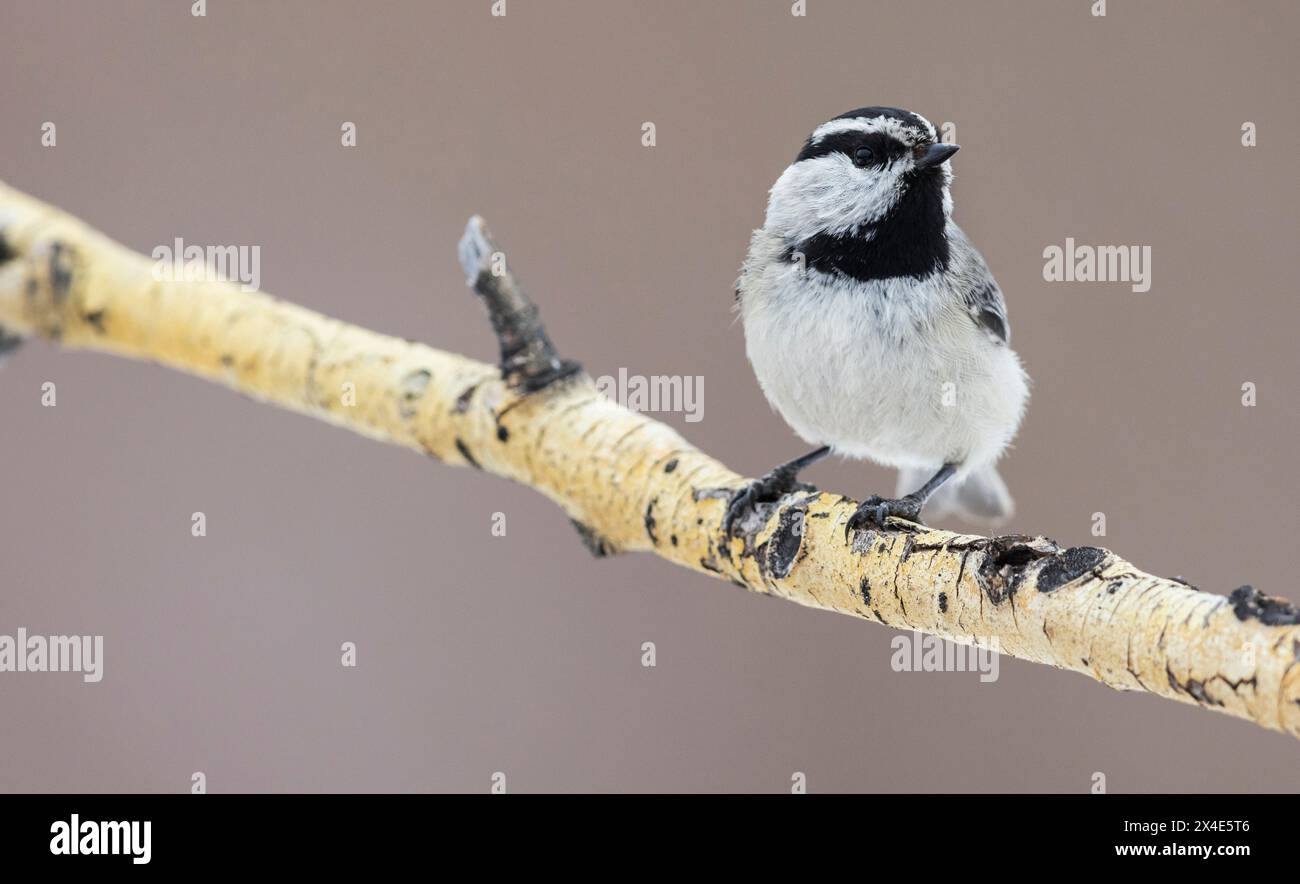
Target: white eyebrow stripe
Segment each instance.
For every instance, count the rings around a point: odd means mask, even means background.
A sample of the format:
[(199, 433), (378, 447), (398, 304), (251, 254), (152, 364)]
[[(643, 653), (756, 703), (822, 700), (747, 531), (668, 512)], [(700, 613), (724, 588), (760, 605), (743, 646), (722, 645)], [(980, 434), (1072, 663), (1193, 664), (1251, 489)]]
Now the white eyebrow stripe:
[(813, 142), (819, 142), (828, 136), (847, 131), (876, 132), (883, 131), (883, 127), (879, 126), (880, 118), (867, 120), (858, 118), (832, 120), (817, 127), (812, 134)]
[[(916, 140), (915, 128), (895, 118), (882, 116), (871, 118), (848, 118), (831, 120), (817, 127), (812, 134), (812, 141), (816, 143), (831, 135), (843, 132), (858, 131), (866, 133), (882, 133), (890, 136), (903, 143), (908, 144)], [(936, 130), (929, 120), (918, 114), (913, 115), (924, 124), (931, 140), (937, 140)]]
[(912, 112), (914, 116), (922, 122), (926, 128), (930, 136), (931, 140), (938, 140), (938, 134), (935, 126), (925, 117), (918, 113)]

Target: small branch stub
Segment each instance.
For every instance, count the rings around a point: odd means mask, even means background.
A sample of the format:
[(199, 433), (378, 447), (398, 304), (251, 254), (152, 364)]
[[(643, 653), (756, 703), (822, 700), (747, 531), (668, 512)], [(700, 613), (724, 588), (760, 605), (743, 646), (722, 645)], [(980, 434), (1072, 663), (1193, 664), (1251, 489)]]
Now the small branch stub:
[(469, 286), (482, 298), (501, 349), (500, 369), (508, 385), (532, 393), (582, 370), (578, 363), (561, 359), (550, 341), (540, 320), (539, 310), (524, 293), (516, 278), (505, 264), (502, 252), (493, 239), (483, 219), (476, 215), (470, 218), (458, 246), (458, 255)]

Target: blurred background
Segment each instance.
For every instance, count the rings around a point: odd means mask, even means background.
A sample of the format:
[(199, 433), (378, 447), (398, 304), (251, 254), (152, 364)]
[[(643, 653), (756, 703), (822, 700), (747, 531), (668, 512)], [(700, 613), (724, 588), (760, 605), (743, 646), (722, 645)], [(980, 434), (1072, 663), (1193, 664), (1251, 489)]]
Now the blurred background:
[[(210, 0), (202, 18), (186, 2), (1, 0), (0, 15), (0, 177), (144, 252), (171, 242), (259, 245), (264, 289), (336, 317), (491, 361), (496, 345), (455, 261), (455, 243), (470, 213), (488, 218), (563, 352), (595, 374), (702, 376), (703, 421), (662, 414), (694, 443), (751, 476), (805, 449), (762, 399), (731, 312), (733, 281), (771, 185), (818, 122), (862, 104), (898, 104), (955, 127), (956, 218), (983, 252), (1007, 295), (1015, 344), (1035, 382), (1028, 417), (1001, 469), (1020, 505), (1009, 529), (1109, 547), (1146, 570), (1226, 593), (1244, 582), (1295, 601), (1297, 304), (1295, 150), (1298, 9), (1293, 2), (1114, 2), (1097, 18), (1090, 2), (808, 2), (806, 17), (792, 16), (790, 0), (509, 2), (502, 18), (487, 0), (446, 3)], [(499, 770), (512, 791), (786, 791), (801, 770), (811, 791), (1087, 791), (1100, 771), (1110, 791), (1300, 790), (1296, 741), (1240, 721), (1005, 657), (995, 684), (970, 673), (894, 673), (888, 628), (755, 596), (643, 554), (593, 561), (560, 511), (526, 488), (366, 440), (158, 367), (31, 343), (0, 371), (0, 632), (103, 634), (105, 678), (92, 686), (73, 674), (0, 674), (0, 791), (186, 791), (201, 770), (211, 792), (308, 790), (486, 791)], [(1152, 246), (1152, 290), (1138, 295), (1125, 283), (1044, 283), (1044, 247), (1075, 242)], [(894, 475), (866, 463), (826, 462), (807, 473), (818, 485), (857, 496), (893, 490)], [(207, 537), (190, 536), (192, 512), (207, 514)], [(40, 406), (44, 382), (57, 383), (57, 408)], [(342, 123), (356, 123), (357, 147), (340, 146)], [(1244, 122), (1257, 124), (1258, 146), (1241, 146)], [(351, 641), (358, 666), (340, 666), (340, 644)], [(645, 641), (656, 643), (657, 667), (640, 665)], [(57, 124), (56, 147), (40, 144), (45, 121)], [(1096, 512), (1106, 514), (1107, 536), (1090, 535)], [(643, 122), (655, 123), (656, 145), (642, 146)], [(1258, 405), (1242, 406), (1244, 383), (1255, 384)], [(495, 512), (507, 516), (506, 537), (491, 532)]]

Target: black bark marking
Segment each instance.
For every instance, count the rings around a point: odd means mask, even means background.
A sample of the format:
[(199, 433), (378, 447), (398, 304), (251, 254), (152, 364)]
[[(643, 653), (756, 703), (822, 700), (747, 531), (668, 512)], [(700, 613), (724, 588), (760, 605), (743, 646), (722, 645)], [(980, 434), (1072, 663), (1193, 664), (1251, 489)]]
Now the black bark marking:
[(804, 520), (807, 510), (807, 501), (797, 501), (781, 511), (776, 529), (765, 544), (766, 570), (779, 580), (789, 575), (801, 549), (804, 530)]
[(946, 613), (948, 608), (948, 601), (946, 593), (940, 592), (938, 595), (938, 601), (940, 612)]
[(496, 433), (498, 440), (503, 443), (507, 442), (510, 435), (508, 429), (502, 425), (498, 425)]
[(677, 467), (679, 462), (677, 458), (671, 458), (665, 465), (663, 470), (665, 474), (671, 474)]
[(644, 514), (644, 524), (647, 535), (652, 543), (657, 546), (658, 541), (655, 533), (656, 521), (653, 514), (653, 510), (657, 502), (658, 497), (656, 496), (649, 501)]
[(613, 545), (604, 537), (586, 525), (574, 519), (569, 520), (577, 531), (584, 545), (595, 558), (602, 558), (608, 556), (617, 551)]
[(1238, 693), (1240, 689), (1243, 685), (1250, 685), (1252, 691), (1258, 692), (1258, 677), (1244, 678), (1234, 682), (1220, 675), (1215, 675), (1210, 680), (1215, 680), (1220, 681), (1227, 685), (1234, 693)]
[(1106, 558), (1108, 554), (1106, 550), (1093, 547), (1072, 547), (1050, 559), (1039, 572), (1037, 580), (1037, 587), (1040, 592), (1049, 593), (1064, 585), (1077, 579), (1100, 565)]
[(3, 231), (0, 231), (0, 263), (4, 263), (16, 259), (18, 255), (17, 251), (10, 246), (3, 234)]
[(1253, 618), (1269, 626), (1300, 625), (1300, 610), (1285, 599), (1267, 596), (1249, 585), (1243, 585), (1232, 592), (1229, 599), (1237, 618), (1243, 622)]
[[(1166, 674), (1169, 685), (1175, 692), (1189, 695), (1201, 705), (1224, 707), (1224, 703), (1210, 696), (1205, 689), (1205, 682), (1198, 680), (1189, 677), (1185, 682), (1180, 682), (1166, 663)], [(1239, 682), (1232, 687), (1234, 691), (1243, 682)]]
[(1125, 666), (1128, 672), (1142, 688), (1144, 690), (1150, 692), (1150, 688), (1145, 684), (1138, 673), (1130, 666)]
[(1045, 539), (1046, 549), (1040, 542), (1022, 535), (1009, 535), (982, 542), (985, 554), (975, 574), (981, 589), (991, 602), (997, 605), (1012, 598), (1025, 578), (1027, 569), (1036, 561), (1055, 555), (1058, 551), (1054, 543)]
[(907, 611), (905, 603), (899, 591), (898, 584), (899, 573), (901, 569), (902, 562), (901, 558), (895, 565), (892, 584), (893, 593), (899, 606), (904, 622), (907, 623)]
[(956, 585), (960, 586), (971, 551), (970, 547), (953, 547), (962, 550), (962, 555), (960, 560), (959, 573), (957, 578)]
[(1185, 686), (1186, 692), (1203, 705), (1212, 705), (1223, 706), (1222, 702), (1214, 699), (1205, 691), (1204, 682), (1193, 679), (1189, 679)]
[(455, 441), (455, 445), (457, 449), (462, 456), (470, 465), (476, 469), (483, 469), (474, 457), (462, 439), (458, 436)]
[(61, 242), (54, 242), (51, 246), (49, 265), (49, 273), (53, 300), (56, 305), (63, 303), (70, 293), (73, 274), (73, 251)]
[(670, 542), (674, 547), (678, 545), (678, 537), (675, 533), (670, 536)]
[(455, 401), (454, 413), (459, 414), (463, 414), (468, 410), (470, 401), (478, 386), (477, 383), (468, 387), (460, 393)]
[(102, 309), (90, 311), (83, 314), (83, 320), (94, 328), (98, 334), (104, 334), (106, 330), (104, 322), (105, 311)]
[(860, 587), (859, 587), (865, 606), (866, 604), (869, 608), (871, 604), (870, 585), (869, 578), (864, 576), (861, 580)]
[(404, 420), (410, 420), (416, 413), (415, 402), (422, 397), (426, 391), (432, 378), (431, 372), (426, 369), (416, 369), (407, 374), (400, 382), (401, 394), (401, 402), (399, 408), (399, 415)]
[(722, 569), (715, 561), (710, 558), (700, 558), (700, 566), (705, 570), (714, 573), (723, 573)]

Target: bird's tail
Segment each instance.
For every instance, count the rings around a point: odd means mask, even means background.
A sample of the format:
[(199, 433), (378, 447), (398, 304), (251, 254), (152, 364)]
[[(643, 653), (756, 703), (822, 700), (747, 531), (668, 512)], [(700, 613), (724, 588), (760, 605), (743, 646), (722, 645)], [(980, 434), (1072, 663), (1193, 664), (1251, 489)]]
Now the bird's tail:
[[(1014, 502), (1005, 484), (994, 465), (990, 464), (973, 471), (960, 482), (950, 481), (936, 490), (929, 499), (921, 515), (929, 523), (955, 514), (966, 521), (984, 525), (997, 525), (1010, 518), (1014, 511)], [(900, 471), (897, 496), (902, 496), (915, 490), (930, 478), (932, 471), (924, 469), (904, 469)]]

